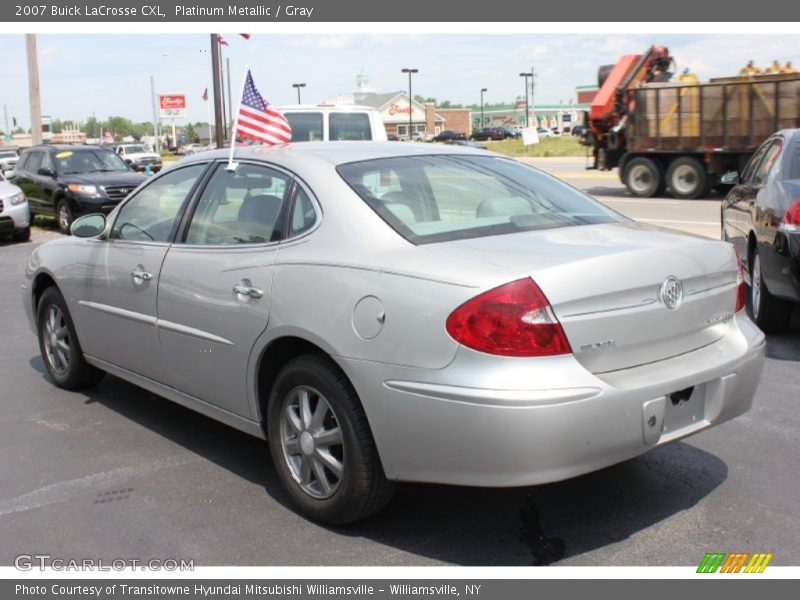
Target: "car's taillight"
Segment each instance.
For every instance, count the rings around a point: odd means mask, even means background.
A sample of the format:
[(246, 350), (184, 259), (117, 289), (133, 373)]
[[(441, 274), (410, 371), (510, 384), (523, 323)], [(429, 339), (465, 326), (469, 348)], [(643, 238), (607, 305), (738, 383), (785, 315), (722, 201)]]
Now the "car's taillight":
[(746, 294), (742, 263), (738, 251), (734, 247), (734, 251), (737, 262), (737, 282), (736, 301), (735, 312), (737, 313), (745, 308), (745, 302)]
[(486, 292), (464, 303), (449, 316), (446, 323), (447, 332), (457, 341), (472, 349), (491, 354), (517, 357), (548, 356), (571, 353), (571, 349), (563, 330), (544, 294), (531, 278), (525, 278), (504, 285)]
[(781, 230), (789, 232), (800, 232), (800, 198), (796, 198), (789, 206), (782, 218), (779, 228)]

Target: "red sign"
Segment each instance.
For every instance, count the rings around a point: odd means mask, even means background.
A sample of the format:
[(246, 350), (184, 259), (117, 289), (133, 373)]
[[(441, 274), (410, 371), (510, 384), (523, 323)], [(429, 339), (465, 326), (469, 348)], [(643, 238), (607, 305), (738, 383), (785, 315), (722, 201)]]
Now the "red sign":
[(186, 109), (186, 95), (159, 95), (159, 104), (161, 109)]
[(412, 113), (412, 108), (410, 104), (406, 109), (394, 103), (390, 104), (389, 115), (393, 115), (401, 113), (405, 113), (408, 114)]

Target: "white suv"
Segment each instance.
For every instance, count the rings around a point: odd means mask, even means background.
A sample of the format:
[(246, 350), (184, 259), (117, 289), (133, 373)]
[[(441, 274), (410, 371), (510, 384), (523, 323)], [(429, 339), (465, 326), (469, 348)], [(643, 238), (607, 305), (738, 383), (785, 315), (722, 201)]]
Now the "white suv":
[(292, 129), (292, 142), (323, 141), (388, 141), (385, 128), (378, 110), (370, 107), (354, 105), (316, 104), (318, 105), (290, 105), (276, 108), (288, 119)]
[(0, 171), (0, 235), (11, 235), (15, 241), (27, 241), (30, 237), (30, 224), (31, 220), (29, 206), (25, 195), (19, 187), (8, 182)]

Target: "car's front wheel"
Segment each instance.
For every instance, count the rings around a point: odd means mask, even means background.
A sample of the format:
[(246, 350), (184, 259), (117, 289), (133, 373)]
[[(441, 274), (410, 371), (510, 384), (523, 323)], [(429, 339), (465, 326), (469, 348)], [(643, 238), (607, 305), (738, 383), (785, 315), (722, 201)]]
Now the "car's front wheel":
[(356, 393), (346, 376), (328, 359), (315, 355), (304, 355), (287, 363), (277, 377), (269, 400), (267, 427), (271, 455), (279, 477), (297, 507), (309, 517), (328, 524), (341, 525), (362, 519), (382, 509), (390, 501), (395, 485), (386, 479), (366, 416)]
[(69, 234), (71, 225), (73, 220), (73, 216), (67, 200), (62, 198), (57, 204), (56, 213), (57, 224), (60, 231), (65, 234)]
[(40, 350), (47, 372), (57, 387), (73, 390), (95, 384), (103, 377), (104, 372), (88, 364), (85, 359), (72, 321), (63, 296), (55, 287), (49, 287), (43, 293), (38, 305), (37, 316), (38, 334)]

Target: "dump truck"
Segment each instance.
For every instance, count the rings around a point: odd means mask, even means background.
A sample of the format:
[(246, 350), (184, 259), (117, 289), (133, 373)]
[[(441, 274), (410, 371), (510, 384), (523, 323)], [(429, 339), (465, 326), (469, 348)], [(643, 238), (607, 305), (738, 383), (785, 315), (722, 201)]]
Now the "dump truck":
[(740, 171), (761, 143), (779, 129), (800, 127), (800, 75), (787, 63), (783, 68), (776, 62), (764, 72), (749, 63), (737, 76), (717, 78), (702, 83), (688, 70), (675, 77), (674, 61), (666, 47), (654, 45), (643, 54), (623, 56), (615, 65), (604, 65), (598, 72), (599, 89), (585, 117), (588, 126), (581, 141), (591, 149), (592, 162), (588, 168), (604, 170), (619, 169), (620, 178), (632, 195), (652, 198), (668, 189), (676, 198), (689, 199), (705, 197), (712, 188), (725, 192), (720, 176), (729, 171)]

